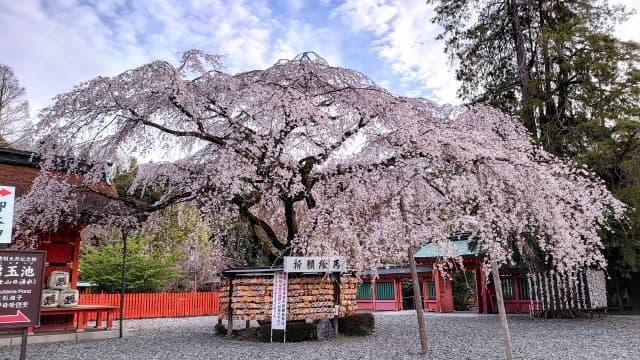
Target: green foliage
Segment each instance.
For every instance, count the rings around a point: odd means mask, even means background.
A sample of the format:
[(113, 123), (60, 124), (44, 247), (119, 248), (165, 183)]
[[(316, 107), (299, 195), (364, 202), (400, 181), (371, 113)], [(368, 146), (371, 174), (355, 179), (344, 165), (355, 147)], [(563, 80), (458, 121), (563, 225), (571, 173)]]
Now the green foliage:
[[(445, 41), (448, 54), (459, 64), (455, 73), (462, 84), (458, 94), (468, 101), (488, 103), (518, 117), (546, 150), (563, 157), (569, 157), (591, 168), (603, 179), (614, 194), (632, 208), (627, 223), (613, 225), (613, 232), (602, 234), (610, 273), (614, 276), (628, 277), (630, 272), (640, 270), (640, 204), (640, 122), (640, 45), (636, 42), (621, 41), (613, 35), (614, 26), (628, 18), (628, 13), (623, 7), (610, 5), (607, 1), (582, 0), (570, 1), (491, 0), (482, 2), (467, 0), (430, 0), (436, 7), (436, 15), (432, 20), (445, 28), (439, 38)], [(523, 47), (518, 49), (519, 38)]]
[(350, 336), (366, 336), (372, 334), (375, 328), (375, 320), (374, 316), (370, 313), (358, 313), (353, 315), (347, 316), (339, 319), (338, 323), (339, 333), (343, 335)]
[(475, 296), (475, 292), (474, 288), (475, 286), (474, 273), (471, 271), (464, 270), (462, 271), (457, 271), (452, 273), (452, 290), (454, 306), (455, 310), (467, 311), (469, 303), (474, 302)]
[(119, 172), (114, 178), (113, 182), (119, 197), (122, 201), (133, 203), (133, 202), (142, 203), (149, 205), (152, 204), (160, 199), (163, 193), (162, 187), (158, 186), (143, 192), (139, 190), (132, 194), (129, 191), (131, 185), (137, 173), (136, 166), (137, 168), (137, 161), (134, 157), (130, 158), (128, 168), (131, 170)]
[[(126, 292), (133, 292), (156, 291), (163, 289), (164, 285), (178, 275), (176, 264), (178, 257), (176, 253), (168, 253), (154, 250), (149, 248), (150, 238), (143, 236), (132, 236), (127, 241), (126, 276)], [(122, 243), (120, 241), (97, 248), (86, 248), (81, 256), (80, 271), (82, 279), (97, 284), (98, 288), (107, 292), (115, 292), (120, 290), (121, 276)]]
[[(287, 322), (286, 339), (287, 342), (291, 342), (312, 341), (317, 339), (316, 332), (316, 327), (314, 323), (298, 322)], [(270, 324), (266, 324), (261, 326), (258, 332), (258, 340), (262, 342), (270, 342), (271, 338), (271, 331)], [(283, 342), (283, 338), (284, 332), (281, 330), (274, 330), (273, 335), (273, 342)]]

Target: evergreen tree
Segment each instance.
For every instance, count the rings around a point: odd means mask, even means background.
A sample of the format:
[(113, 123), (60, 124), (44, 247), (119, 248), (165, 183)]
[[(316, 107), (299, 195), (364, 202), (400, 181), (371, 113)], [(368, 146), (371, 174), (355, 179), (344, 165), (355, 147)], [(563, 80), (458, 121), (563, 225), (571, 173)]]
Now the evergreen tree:
[[(131, 236), (128, 241), (126, 275), (126, 291), (133, 292), (158, 291), (164, 289), (169, 282), (179, 276), (177, 264), (180, 255), (174, 252), (164, 252), (152, 249), (150, 245), (153, 241), (151, 237), (139, 236)], [(122, 254), (122, 242), (115, 242), (99, 247), (86, 247), (81, 257), (80, 268), (81, 278), (96, 284), (100, 290), (111, 292), (119, 291), (121, 284), (120, 274)]]
[(447, 52), (458, 65), (456, 75), (462, 84), (458, 94), (469, 103), (488, 103), (518, 117), (546, 150), (561, 156), (571, 157), (585, 164), (597, 172), (616, 195), (630, 206), (629, 223), (614, 225), (614, 231), (606, 235), (606, 253), (610, 264), (609, 269), (616, 283), (618, 277), (628, 277), (630, 272), (639, 270), (640, 260), (639, 251), (640, 215), (636, 209), (640, 208), (640, 165), (637, 160), (640, 154), (640, 68), (640, 46), (637, 42), (621, 41), (613, 35), (615, 25), (625, 20), (630, 13), (623, 7), (610, 5), (607, 1), (585, 0), (570, 1), (524, 0), (430, 0), (436, 7), (436, 16), (431, 20), (445, 28), (438, 38), (445, 41)]

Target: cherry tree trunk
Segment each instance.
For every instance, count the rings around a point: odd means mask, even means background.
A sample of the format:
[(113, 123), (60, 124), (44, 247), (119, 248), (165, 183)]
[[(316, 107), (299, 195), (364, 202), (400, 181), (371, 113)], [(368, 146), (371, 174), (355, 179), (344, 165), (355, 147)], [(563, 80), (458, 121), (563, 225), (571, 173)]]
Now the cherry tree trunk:
[(421, 352), (425, 357), (428, 352), (428, 346), (426, 332), (426, 328), (423, 311), (422, 299), (421, 295), (416, 263), (414, 255), (413, 247), (410, 247), (408, 253), (409, 261), (411, 269), (411, 273), (413, 288), (415, 308), (416, 310), (421, 346)]
[(501, 283), (497, 261), (491, 260), (491, 270), (494, 282), (494, 285), (498, 307), (501, 329), (505, 345), (506, 360), (513, 360), (512, 347), (512, 342), (508, 326), (507, 318), (505, 309)]

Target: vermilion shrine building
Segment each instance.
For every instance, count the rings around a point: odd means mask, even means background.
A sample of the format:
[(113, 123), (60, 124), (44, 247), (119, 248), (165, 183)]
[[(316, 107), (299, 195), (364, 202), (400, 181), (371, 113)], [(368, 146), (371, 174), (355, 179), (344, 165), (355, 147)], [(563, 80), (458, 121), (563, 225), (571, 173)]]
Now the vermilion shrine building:
[[(53, 233), (44, 233), (39, 235), (35, 249), (46, 251), (45, 266), (43, 284), (47, 283), (49, 275), (54, 271), (64, 271), (70, 273), (70, 289), (76, 289), (78, 285), (80, 245), (80, 234), (84, 225), (80, 224), (73, 225), (64, 223), (58, 225), (58, 230)], [(28, 192), (39, 173), (40, 158), (34, 153), (8, 149), (0, 149), (0, 184), (15, 187), (16, 191), (16, 200)], [(79, 332), (84, 331), (87, 312), (98, 312), (98, 318), (107, 320), (106, 327), (110, 329), (114, 308), (95, 306), (91, 308), (78, 306), (70, 308), (57, 308), (43, 309), (41, 313), (41, 326), (38, 330), (74, 329)], [(69, 182), (78, 181), (78, 175), (68, 175)], [(100, 185), (104, 188), (110, 189), (106, 183)], [(99, 206), (95, 203), (90, 206)]]
[[(375, 280), (375, 286), (367, 277), (358, 287), (357, 301), (359, 310), (384, 311), (395, 311), (413, 309), (413, 295), (411, 285), (411, 274), (408, 266), (382, 268), (378, 270), (379, 278)], [(429, 244), (421, 248), (415, 255), (423, 302), (423, 306), (426, 311), (447, 313), (454, 311), (454, 303), (452, 281), (451, 276), (444, 276), (433, 264), (444, 255), (436, 244)], [(455, 240), (453, 243), (462, 257), (465, 269), (473, 273), (474, 290), (476, 289), (475, 307), (478, 313), (498, 313), (494, 287), (488, 281), (482, 265), (482, 255), (470, 249), (467, 240)], [(510, 313), (528, 313), (531, 303), (526, 275), (515, 268), (502, 268), (500, 272), (506, 311)], [(403, 298), (403, 288), (405, 294)]]

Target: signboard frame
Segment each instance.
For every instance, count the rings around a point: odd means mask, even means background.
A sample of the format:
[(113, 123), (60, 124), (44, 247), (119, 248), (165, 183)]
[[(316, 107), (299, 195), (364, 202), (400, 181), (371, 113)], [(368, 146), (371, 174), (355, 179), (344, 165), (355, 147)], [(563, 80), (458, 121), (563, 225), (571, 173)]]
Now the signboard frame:
[(10, 244), (12, 239), (13, 221), (13, 216), (15, 201), (15, 186), (10, 186), (0, 185), (0, 244)]
[[(26, 313), (16, 309), (17, 312), (21, 313), (29, 319), (29, 322), (5, 323), (0, 323), (0, 329), (11, 328), (15, 329), (20, 328), (36, 327), (40, 326), (42, 295), (46, 256), (46, 251), (36, 250), (24, 250), (0, 249), (0, 258), (5, 256), (10, 257), (15, 256), (19, 257), (30, 256), (34, 256), (38, 258), (34, 263), (39, 264), (40, 268), (39, 271), (35, 271), (34, 274), (35, 284), (28, 286), (36, 292), (29, 299), (32, 305)], [(31, 310), (35, 304), (36, 310)], [(4, 285), (0, 285), (4, 291)], [(0, 264), (3, 263), (0, 259)]]
[(348, 271), (347, 269), (346, 258), (343, 256), (284, 256), (284, 272), (291, 273), (344, 273)]

